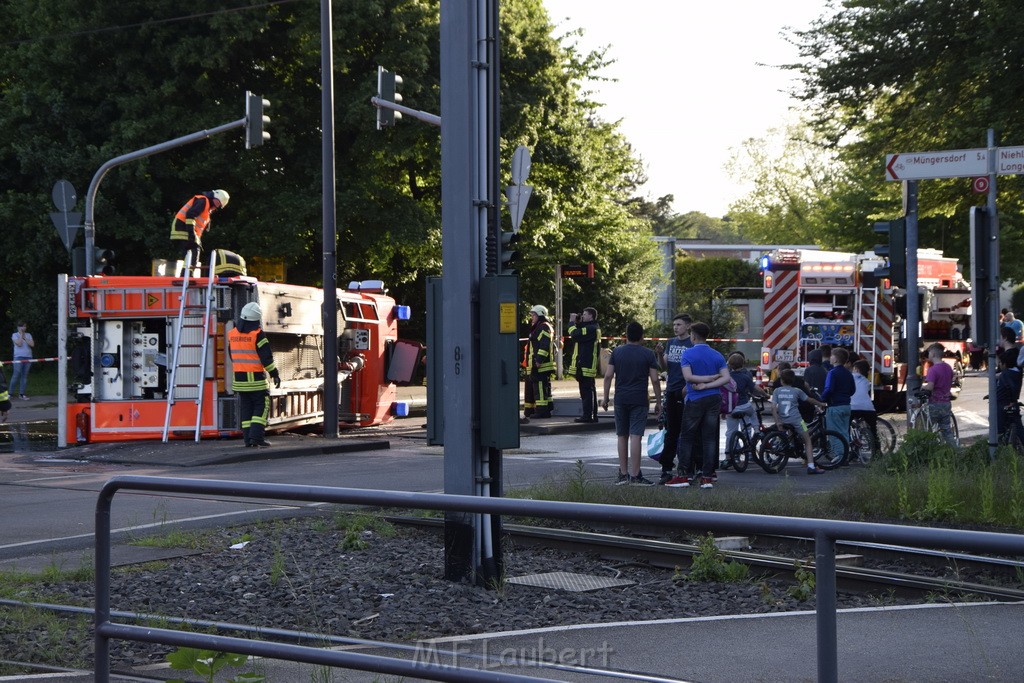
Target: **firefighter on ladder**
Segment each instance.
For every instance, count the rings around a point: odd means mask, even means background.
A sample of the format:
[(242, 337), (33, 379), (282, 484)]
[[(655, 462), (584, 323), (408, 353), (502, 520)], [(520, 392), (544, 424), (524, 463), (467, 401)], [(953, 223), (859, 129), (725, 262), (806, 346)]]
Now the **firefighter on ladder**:
[(177, 253), (183, 253), (187, 264), (191, 255), (191, 267), (198, 266), (201, 253), (201, 239), (204, 232), (210, 229), (210, 217), (213, 211), (226, 207), (231, 197), (225, 190), (218, 189), (195, 195), (177, 212), (172, 222), (170, 237)]
[(229, 334), (229, 351), (233, 372), (232, 389), (239, 395), (241, 424), (246, 447), (268, 447), (272, 445), (264, 439), (270, 408), (268, 374), (273, 380), (275, 388), (279, 388), (281, 383), (280, 376), (275, 364), (269, 341), (260, 326), (261, 310), (257, 303), (251, 302), (244, 306), (235, 327)]

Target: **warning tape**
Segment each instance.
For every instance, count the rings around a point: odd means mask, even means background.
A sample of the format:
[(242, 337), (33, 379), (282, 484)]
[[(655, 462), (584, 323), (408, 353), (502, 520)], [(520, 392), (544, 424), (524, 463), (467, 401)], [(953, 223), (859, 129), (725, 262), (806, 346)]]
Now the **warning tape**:
[(56, 361), (60, 359), (57, 357), (51, 357), (49, 358), (38, 358), (17, 360), (5, 361), (0, 361), (0, 365), (12, 364), (17, 363), (34, 363), (52, 361)]

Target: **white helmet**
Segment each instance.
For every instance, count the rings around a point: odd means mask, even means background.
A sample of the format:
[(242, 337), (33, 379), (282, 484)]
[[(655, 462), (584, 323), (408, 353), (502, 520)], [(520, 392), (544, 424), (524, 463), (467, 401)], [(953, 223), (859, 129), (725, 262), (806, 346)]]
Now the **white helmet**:
[(242, 320), (253, 321), (259, 321), (261, 318), (261, 310), (259, 304), (255, 302), (248, 303), (242, 308), (240, 316)]
[(541, 317), (547, 317), (548, 311), (546, 307), (542, 305), (536, 305), (531, 308), (530, 312), (535, 314)]
[(230, 200), (230, 195), (226, 191), (221, 189), (217, 189), (212, 191), (213, 198), (219, 202), (222, 208), (226, 207)]

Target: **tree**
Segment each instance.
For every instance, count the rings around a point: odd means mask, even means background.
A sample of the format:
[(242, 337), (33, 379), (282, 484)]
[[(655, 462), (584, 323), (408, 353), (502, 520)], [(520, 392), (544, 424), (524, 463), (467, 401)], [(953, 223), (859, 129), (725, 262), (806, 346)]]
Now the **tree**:
[[(801, 59), (790, 67), (803, 77), (797, 95), (812, 109), (815, 129), (836, 151), (845, 168), (852, 169), (860, 185), (853, 197), (869, 196), (885, 203), (876, 207), (890, 217), (899, 213), (899, 186), (884, 181), (881, 165), (886, 153), (986, 147), (986, 128), (995, 128), (1001, 145), (1024, 143), (1024, 85), (1019, 76), (1024, 66), (1024, 53), (1019, 38), (1024, 22), (1018, 2), (994, 0), (980, 4), (963, 0), (920, 2), (905, 0), (845, 1), (836, 11), (820, 18), (807, 30), (792, 34)], [(951, 256), (968, 257), (968, 214), (970, 206), (980, 203), (978, 196), (971, 193), (969, 179), (922, 181), (920, 194), (921, 246), (942, 246)], [(1018, 177), (999, 178), (1003, 274), (1017, 280), (1024, 278), (1024, 253), (1021, 246), (1022, 180)], [(848, 199), (836, 194), (837, 205), (850, 206)]]
[(694, 320), (703, 320), (710, 325), (713, 337), (731, 337), (738, 328), (741, 321), (737, 310), (726, 301), (738, 297), (747, 298), (758, 294), (747, 290), (762, 290), (762, 282), (757, 266), (741, 259), (716, 257), (706, 258), (686, 258), (676, 259), (676, 296), (678, 309), (691, 315)]
[[(0, 58), (0, 220), (13, 228), (0, 237), (0, 260), (10, 287), (0, 294), (0, 318), (25, 317), (35, 330), (51, 330), (55, 276), (70, 266), (47, 216), (50, 188), (59, 177), (71, 180), (82, 198), (93, 174), (104, 162), (122, 154), (241, 118), (246, 89), (271, 100), (270, 144), (245, 151), (240, 130), (119, 167), (105, 176), (96, 201), (97, 244), (117, 247), (120, 273), (148, 274), (150, 257), (170, 256), (166, 243), (171, 215), (195, 192), (223, 187), (232, 193), (231, 206), (216, 216), (205, 246), (284, 259), (289, 268), (289, 282), (318, 285), (322, 273), (319, 13), (311, 3), (291, 2), (240, 7), (235, 3), (188, 0), (127, 0), (97, 5), (66, 0), (12, 0), (0, 6), (7, 37)], [(615, 125), (601, 121), (581, 85), (605, 64), (604, 55), (561, 47), (540, 0), (507, 0), (501, 3), (503, 160), (521, 143), (533, 149), (535, 194), (523, 226), (523, 300), (550, 303), (553, 267), (557, 262), (595, 261), (603, 277), (593, 296), (614, 321), (651, 315), (651, 286), (659, 264), (648, 221), (631, 214), (627, 206), (642, 177), (641, 166)], [(418, 312), (405, 334), (422, 335), (426, 276), (441, 274), (439, 130), (412, 122), (377, 132), (368, 98), (373, 94), (378, 63), (402, 75), (404, 104), (427, 111), (439, 112), (439, 3), (435, 0), (353, 0), (334, 7), (335, 130), (338, 281), (381, 278), (394, 296)], [(53, 349), (53, 332), (41, 343)]]

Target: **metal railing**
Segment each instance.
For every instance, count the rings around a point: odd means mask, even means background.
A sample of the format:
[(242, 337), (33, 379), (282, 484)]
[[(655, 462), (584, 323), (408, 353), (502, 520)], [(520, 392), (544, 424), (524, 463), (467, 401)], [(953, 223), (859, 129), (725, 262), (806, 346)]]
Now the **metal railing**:
[(316, 486), (140, 476), (118, 476), (108, 481), (100, 492), (96, 508), (95, 681), (108, 683), (110, 674), (110, 639), (117, 639), (205, 649), (439, 681), (490, 681), (508, 683), (551, 680), (528, 676), (296, 645), (111, 622), (110, 596), (111, 508), (115, 492), (125, 490), (421, 509), (631, 524), (705, 528), (714, 532), (808, 536), (815, 540), (817, 680), (828, 683), (838, 682), (837, 607), (835, 545), (837, 540), (870, 542), (1024, 556), (1024, 535), (828, 520), (566, 502), (528, 500)]

